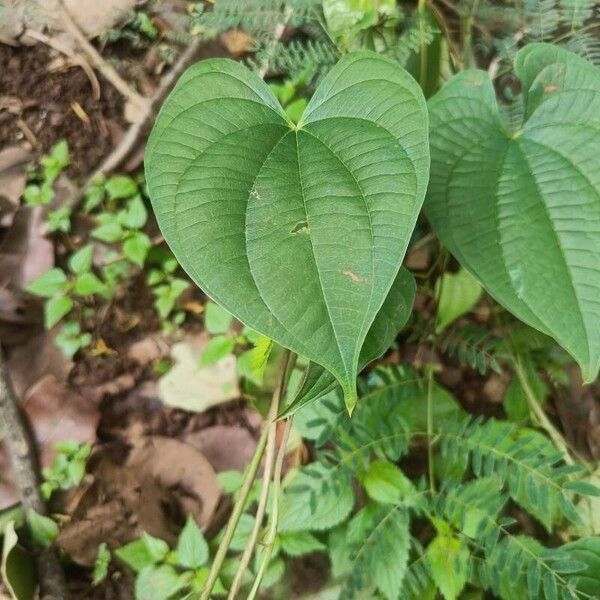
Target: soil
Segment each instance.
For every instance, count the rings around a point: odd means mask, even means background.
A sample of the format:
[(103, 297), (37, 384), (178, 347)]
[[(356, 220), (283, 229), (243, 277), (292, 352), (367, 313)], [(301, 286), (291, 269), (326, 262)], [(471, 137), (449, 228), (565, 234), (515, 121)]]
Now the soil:
[[(66, 59), (40, 43), (31, 47), (15, 47), (0, 45), (0, 108), (7, 108), (0, 112), (0, 148), (28, 140), (23, 125), (19, 125), (20, 118), (38, 145), (34, 149), (42, 153), (47, 152), (58, 140), (67, 139), (73, 160), (66, 173), (71, 177), (79, 178), (93, 170), (110, 151), (127, 126), (123, 118), (123, 102), (119, 93), (99, 76), (101, 94), (99, 99), (94, 98), (90, 81), (82, 69), (77, 66), (70, 66)], [(82, 108), (89, 122), (76, 114), (77, 105)], [(53, 64), (59, 66), (57, 70), (51, 70)]]

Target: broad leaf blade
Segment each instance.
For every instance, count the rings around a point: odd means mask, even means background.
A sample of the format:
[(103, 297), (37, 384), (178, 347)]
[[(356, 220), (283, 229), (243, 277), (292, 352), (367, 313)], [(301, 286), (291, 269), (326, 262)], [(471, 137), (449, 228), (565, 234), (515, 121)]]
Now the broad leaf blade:
[(466, 71), (454, 77), (430, 102), (432, 165), (432, 176), (425, 209), (432, 225), (444, 243), (463, 265), (473, 273), (496, 299), (522, 320), (555, 338), (580, 363), (586, 381), (594, 380), (600, 367), (600, 330), (597, 323), (600, 309), (600, 172), (597, 167), (597, 157), (600, 153), (600, 71), (584, 60), (564, 50), (543, 44), (535, 44), (522, 49), (515, 61), (516, 72), (523, 84), (527, 118), (520, 131), (511, 134), (500, 119), (492, 83), (483, 71)]
[[(406, 323), (412, 311), (416, 289), (416, 284), (413, 276), (406, 269), (401, 268), (387, 297), (368, 333), (361, 351), (359, 363), (359, 371), (386, 352), (393, 342), (398, 333)], [(305, 405), (323, 396), (336, 387), (337, 383), (333, 375), (317, 363), (311, 362), (308, 367), (301, 387), (293, 401), (279, 417), (289, 416)]]
[(322, 81), (298, 126), (290, 122), (265, 83), (244, 67), (229, 60), (208, 60), (195, 65), (184, 74), (162, 108), (148, 143), (146, 165), (148, 186), (161, 229), (183, 267), (199, 286), (243, 323), (331, 371), (341, 384), (350, 410), (356, 402), (355, 382), (362, 344), (397, 274), (425, 192), (428, 173), (427, 120), (424, 98), (416, 82), (397, 64), (370, 52), (362, 52), (345, 56)]

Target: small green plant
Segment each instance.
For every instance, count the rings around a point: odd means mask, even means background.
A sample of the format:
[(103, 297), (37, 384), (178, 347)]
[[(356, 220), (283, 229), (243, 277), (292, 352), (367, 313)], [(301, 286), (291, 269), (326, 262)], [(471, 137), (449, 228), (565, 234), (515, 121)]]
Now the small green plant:
[(82, 480), (85, 474), (85, 469), (87, 460), (91, 452), (91, 444), (88, 443), (82, 444), (72, 441), (66, 441), (55, 444), (56, 454), (50, 467), (44, 468), (42, 473), (44, 480), (41, 486), (41, 490), (44, 498), (48, 500), (56, 490), (68, 490), (78, 485)]
[(188, 289), (190, 285), (188, 280), (176, 276), (176, 271), (180, 268), (177, 260), (169, 253), (160, 255), (153, 262), (153, 266), (150, 270), (147, 276), (147, 283), (151, 290), (154, 297), (154, 305), (159, 316), (166, 326), (168, 322), (171, 329), (182, 324), (185, 318), (184, 312), (177, 309), (178, 298)]
[(86, 200), (86, 209), (91, 211), (101, 204), (106, 196), (108, 204), (106, 209), (94, 215), (98, 224), (91, 232), (91, 236), (96, 239), (109, 244), (121, 243), (123, 255), (130, 261), (139, 267), (143, 267), (148, 253), (152, 245), (150, 238), (142, 230), (147, 220), (147, 211), (137, 182), (127, 176), (115, 176), (102, 183), (97, 181)]
[(35, 206), (49, 204), (54, 198), (54, 191), (53, 187), (56, 180), (63, 170), (70, 165), (70, 161), (69, 150), (67, 142), (63, 140), (54, 145), (51, 149), (49, 154), (41, 157), (39, 168), (34, 168), (29, 175), (29, 182), (23, 193), (23, 198), (27, 204)]
[[(116, 550), (114, 554), (117, 558), (128, 566), (136, 573), (135, 594), (136, 600), (144, 600), (149, 597), (155, 600), (168, 600), (175, 597), (183, 599), (194, 598), (202, 588), (208, 574), (209, 547), (195, 521), (190, 516), (179, 536), (176, 547), (172, 550), (166, 542), (145, 533), (138, 539)], [(222, 587), (216, 589), (215, 594), (224, 591)]]
[[(70, 256), (68, 263), (68, 273), (59, 267), (50, 269), (28, 285), (27, 290), (36, 295), (46, 298), (44, 309), (44, 324), (47, 329), (51, 328), (73, 311), (76, 306), (81, 305), (86, 299), (96, 296), (103, 298), (109, 297), (110, 291), (106, 283), (99, 279), (92, 269), (93, 253), (93, 246), (89, 244), (84, 246)], [(65, 335), (74, 335), (74, 330), (72, 326), (65, 331)]]

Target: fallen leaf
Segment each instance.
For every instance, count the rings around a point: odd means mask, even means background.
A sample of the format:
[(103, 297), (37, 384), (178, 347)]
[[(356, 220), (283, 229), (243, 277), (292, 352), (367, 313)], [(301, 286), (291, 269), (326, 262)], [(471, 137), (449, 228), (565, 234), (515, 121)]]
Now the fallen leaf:
[(216, 472), (231, 470), (238, 470), (243, 471), (250, 461), (256, 448), (256, 440), (247, 429), (239, 426), (216, 425), (198, 431), (186, 434), (183, 441), (200, 451), (210, 463)]
[(161, 358), (168, 356), (170, 348), (168, 343), (165, 338), (159, 335), (150, 335), (135, 342), (129, 346), (126, 353), (127, 357), (135, 361), (142, 366), (148, 365)]
[(179, 440), (158, 436), (151, 436), (137, 441), (127, 455), (127, 448), (121, 444), (108, 444), (90, 460), (89, 467), (94, 481), (80, 498), (70, 521), (61, 530), (57, 542), (78, 564), (90, 566), (94, 563), (99, 543), (105, 542), (111, 550), (122, 546), (146, 532), (174, 545), (182, 522), (189, 514), (204, 529), (209, 525), (219, 501), (221, 490), (216, 474), (204, 456), (197, 450)]
[(229, 355), (210, 366), (200, 369), (199, 363), (202, 352), (209, 339), (209, 335), (203, 334), (192, 339), (173, 345), (171, 352), (174, 365), (167, 374), (160, 379), (158, 386), (159, 395), (164, 404), (194, 412), (202, 412), (214, 406), (238, 397), (239, 393), (236, 370), (236, 363), (234, 355)]
[(0, 225), (7, 227), (11, 225), (14, 216), (19, 206), (21, 195), (25, 187), (27, 166), (32, 162), (33, 156), (30, 151), (20, 146), (12, 146), (0, 151)]
[(30, 388), (22, 401), (22, 406), (31, 426), (39, 449), (42, 466), (49, 466), (55, 454), (54, 444), (60, 441), (70, 440), (82, 443), (95, 441), (99, 415), (97, 407), (67, 384), (58, 380), (54, 375), (47, 375)]
[(66, 357), (60, 349), (55, 345), (56, 329), (39, 333), (26, 342), (15, 347), (11, 352), (7, 362), (8, 368), (17, 397), (24, 397), (28, 389), (46, 375), (52, 375), (59, 381), (65, 381), (73, 365), (72, 361)]
[(23, 206), (18, 211), (0, 249), (0, 284), (10, 289), (24, 289), (29, 283), (54, 266), (54, 250), (52, 242), (44, 237), (46, 207), (38, 206), (34, 207)]

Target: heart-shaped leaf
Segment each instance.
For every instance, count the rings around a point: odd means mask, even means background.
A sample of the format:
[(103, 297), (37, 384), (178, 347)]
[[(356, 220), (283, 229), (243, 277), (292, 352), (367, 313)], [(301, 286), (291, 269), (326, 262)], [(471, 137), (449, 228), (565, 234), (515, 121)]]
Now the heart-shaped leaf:
[(472, 70), (455, 75), (430, 102), (432, 173), (425, 210), (438, 236), (456, 257), (500, 303), (526, 323), (554, 337), (580, 364), (586, 381), (594, 380), (600, 367), (600, 168), (600, 71), (585, 60), (562, 49), (544, 44), (533, 44), (518, 52), (514, 66), (523, 88), (526, 120), (518, 131), (512, 133), (501, 120), (492, 83), (485, 72)]
[(184, 74), (163, 106), (149, 140), (146, 155), (147, 183), (162, 232), (183, 267), (204, 291), (246, 325), (328, 369), (341, 384), (350, 409), (356, 402), (356, 377), (362, 344), (396, 277), (426, 190), (429, 163), (426, 106), (418, 84), (396, 63), (367, 51), (345, 56), (320, 83), (297, 126), (289, 120), (266, 84), (241, 64), (222, 59), (201, 61)]
[[(406, 269), (401, 268), (387, 297), (368, 333), (361, 351), (359, 362), (359, 371), (386, 352), (393, 342), (398, 333), (406, 323), (412, 311), (416, 289), (414, 277)], [(293, 401), (281, 414), (280, 418), (291, 415), (303, 406), (324, 396), (336, 387), (337, 383), (333, 375), (317, 363), (311, 362), (306, 370), (303, 381)]]

